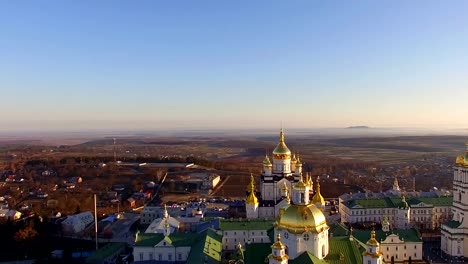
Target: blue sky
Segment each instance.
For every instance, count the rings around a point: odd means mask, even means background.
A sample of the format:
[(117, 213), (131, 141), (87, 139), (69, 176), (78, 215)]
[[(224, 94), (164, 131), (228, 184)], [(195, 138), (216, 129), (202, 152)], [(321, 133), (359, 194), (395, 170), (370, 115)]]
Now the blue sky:
[(2, 102), (0, 114), (0, 128), (11, 129), (50, 128), (54, 129), (123, 128), (141, 129), (262, 128), (277, 128), (282, 120), (285, 127), (305, 128), (365, 125), (376, 127), (423, 127), (456, 128), (467, 127), (468, 71), (468, 1), (186, 1), (49, 1), (3, 1), (0, 5), (0, 87)]

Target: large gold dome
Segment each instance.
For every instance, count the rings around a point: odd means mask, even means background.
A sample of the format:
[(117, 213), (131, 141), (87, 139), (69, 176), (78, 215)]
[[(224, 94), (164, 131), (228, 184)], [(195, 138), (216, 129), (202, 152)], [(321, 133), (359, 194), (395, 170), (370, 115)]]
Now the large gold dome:
[(307, 205), (291, 205), (282, 212), (280, 214), (277, 224), (277, 229), (287, 229), (291, 233), (302, 233), (304, 232), (319, 233), (328, 228), (326, 224), (326, 219), (322, 211), (312, 204)]
[(284, 141), (284, 134), (282, 129), (280, 132), (280, 134), (279, 143), (273, 151), (273, 154), (275, 158), (280, 159), (289, 159), (291, 156), (291, 152), (286, 145)]

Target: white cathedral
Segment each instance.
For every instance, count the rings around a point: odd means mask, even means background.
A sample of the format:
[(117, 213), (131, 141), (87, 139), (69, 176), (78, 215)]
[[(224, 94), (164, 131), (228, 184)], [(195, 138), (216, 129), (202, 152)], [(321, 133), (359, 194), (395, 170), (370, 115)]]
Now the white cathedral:
[[(285, 143), (283, 130), (281, 128), (279, 139), (279, 143), (273, 151), (272, 164), (269, 158), (266, 154), (263, 165), (260, 188), (261, 197), (260, 201), (254, 202), (253, 198), (257, 199), (255, 194), (254, 184), (253, 179), (247, 189), (249, 193), (246, 206), (247, 218), (252, 219), (260, 218), (265, 219), (273, 219), (277, 217), (280, 212), (280, 208), (282, 208), (289, 204), (289, 190), (294, 190), (296, 185), (301, 181), (304, 186), (304, 190), (301, 194), (295, 193), (302, 196), (298, 197), (301, 204), (309, 203), (309, 197), (313, 192), (313, 182), (308, 174), (303, 179), (302, 164), (299, 155), (292, 154)], [(317, 207), (323, 210), (325, 203), (324, 199), (320, 193), (319, 184), (315, 193), (312, 199), (312, 203)]]
[[(322, 260), (329, 254), (329, 238), (328, 234), (329, 228), (323, 213), (325, 201), (320, 192), (319, 177), (317, 180), (315, 194), (312, 195), (313, 185), (310, 175), (303, 177), (302, 164), (298, 156), (292, 155), (285, 143), (283, 130), (281, 130), (278, 144), (273, 152), (273, 164), (267, 155), (263, 162), (263, 169), (261, 177), (261, 199), (257, 199), (253, 175), (247, 189), (246, 210), (248, 219), (275, 219), (274, 230), (276, 241), (271, 247), (273, 252), (267, 257), (270, 264), (287, 264), (290, 260), (294, 260), (305, 253), (311, 254), (318, 259)], [(366, 259), (370, 257), (373, 261), (365, 263), (377, 264), (382, 263), (382, 258), (377, 244), (373, 243), (369, 245), (368, 254), (362, 257)]]

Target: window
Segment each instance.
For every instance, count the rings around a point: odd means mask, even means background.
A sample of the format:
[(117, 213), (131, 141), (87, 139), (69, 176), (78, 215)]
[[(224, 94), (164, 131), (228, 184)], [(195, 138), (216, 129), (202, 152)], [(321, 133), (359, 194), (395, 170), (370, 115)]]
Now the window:
[(178, 255), (178, 259), (179, 261), (182, 260), (182, 254), (180, 252)]
[(168, 260), (171, 261), (172, 259), (172, 255), (170, 254), (168, 254)]
[(151, 253), (153, 252), (149, 253), (149, 260), (153, 260), (153, 253)]
[(307, 233), (306, 232), (303, 236), (303, 239), (306, 241), (308, 241), (310, 238), (309, 234)]
[(141, 261), (142, 259), (143, 261), (143, 252), (140, 252), (139, 256)]
[(162, 254), (159, 254), (158, 257), (159, 261), (162, 261)]

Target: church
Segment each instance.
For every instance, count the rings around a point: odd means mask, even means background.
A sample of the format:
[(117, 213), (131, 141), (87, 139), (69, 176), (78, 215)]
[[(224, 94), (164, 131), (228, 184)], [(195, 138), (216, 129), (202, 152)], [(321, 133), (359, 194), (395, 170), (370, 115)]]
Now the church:
[[(309, 175), (304, 176), (302, 170), (302, 163), (298, 154), (292, 154), (286, 144), (283, 129), (280, 130), (279, 142), (273, 151), (272, 156), (272, 163), (270, 157), (266, 155), (263, 162), (263, 167), (261, 177), (260, 192), (261, 198), (258, 204), (252, 203), (252, 199), (255, 194), (255, 190), (250, 190), (255, 182), (250, 183), (246, 191), (250, 192), (247, 202), (246, 210), (247, 214), (247, 218), (252, 219), (260, 218), (265, 219), (273, 219), (277, 217), (283, 207), (288, 204), (288, 190), (292, 190), (295, 184), (302, 182), (300, 188), (305, 188), (302, 192), (302, 196), (298, 198), (303, 205), (306, 200), (309, 204), (309, 196), (313, 191), (313, 182)], [(323, 209), (325, 202), (324, 198), (321, 196), (320, 191), (316, 191), (312, 201), (317, 207)], [(321, 187), (317, 186), (318, 190)]]
[[(293, 155), (286, 145), (283, 131), (281, 128), (278, 146), (273, 150), (272, 163), (267, 155), (264, 160), (260, 184), (260, 200), (257, 196), (253, 175), (247, 189), (246, 208), (247, 218), (251, 221), (257, 219), (271, 219), (274, 223), (274, 236), (277, 240), (272, 244), (249, 243), (247, 246), (245, 263), (262, 263), (267, 262), (271, 264), (302, 263), (331, 263), (344, 261), (350, 263), (383, 264), (383, 257), (374, 233), (369, 238), (365, 247), (348, 234), (331, 238), (329, 232), (330, 228), (327, 224), (324, 213), (325, 201), (320, 192), (320, 185), (318, 176), (314, 193), (313, 188), (313, 183), (310, 175), (303, 175), (302, 164), (298, 155)], [(264, 255), (266, 247), (270, 247), (270, 254)], [(239, 243), (239, 250), (242, 251), (242, 245)]]

